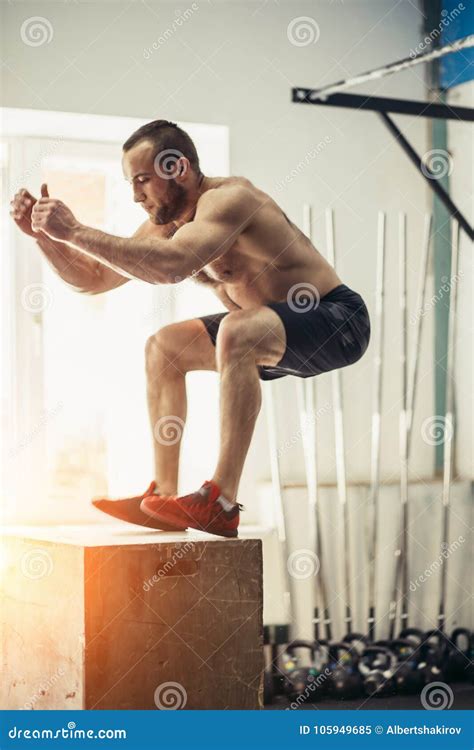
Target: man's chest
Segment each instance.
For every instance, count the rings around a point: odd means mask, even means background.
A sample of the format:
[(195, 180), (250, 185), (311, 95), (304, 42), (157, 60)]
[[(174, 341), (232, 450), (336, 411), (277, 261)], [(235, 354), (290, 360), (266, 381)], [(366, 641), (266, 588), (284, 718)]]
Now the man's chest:
[(251, 259), (243, 252), (239, 242), (236, 242), (234, 246), (223, 255), (205, 266), (203, 270), (213, 280), (223, 283), (243, 283), (247, 280), (251, 263)]

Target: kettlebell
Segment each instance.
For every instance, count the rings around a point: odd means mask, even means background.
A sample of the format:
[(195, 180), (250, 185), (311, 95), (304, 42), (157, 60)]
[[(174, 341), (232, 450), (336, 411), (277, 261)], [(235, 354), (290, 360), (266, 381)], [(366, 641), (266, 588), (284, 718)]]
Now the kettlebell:
[(423, 639), (424, 634), (422, 630), (417, 628), (406, 628), (400, 632), (398, 638), (412, 641), (417, 648), (421, 643)]
[(369, 640), (367, 636), (356, 632), (350, 632), (342, 639), (344, 643), (350, 644), (356, 651), (360, 655), (369, 644)]
[[(305, 701), (311, 702), (320, 699), (326, 690), (326, 678), (322, 673), (323, 664), (328, 660), (324, 652), (325, 641), (317, 641), (293, 640), (286, 648), (282, 658), (282, 667), (285, 673), (283, 684), (283, 690), (291, 702), (301, 698)], [(312, 666), (299, 666), (299, 659), (295, 653), (296, 649), (310, 649)]]
[(351, 644), (343, 642), (334, 642), (329, 645), (329, 662), (328, 667), (330, 671), (328, 682), (328, 691), (331, 696), (341, 699), (347, 699), (354, 698), (360, 695), (362, 691), (362, 679), (358, 669), (359, 655), (356, 650)]
[(263, 633), (264, 639), (264, 655), (265, 659), (264, 680), (264, 705), (271, 704), (276, 696), (281, 694), (283, 677), (280, 665), (280, 660), (282, 648), (288, 643), (289, 637), (289, 629), (287, 624), (272, 624), (270, 625), (265, 625)]
[(417, 647), (412, 640), (399, 638), (392, 642), (391, 649), (395, 655), (397, 662), (393, 679), (398, 692), (405, 694), (414, 694), (420, 692), (425, 684), (425, 677), (422, 666), (420, 666), (420, 655)]
[(468, 676), (467, 671), (470, 664), (470, 651), (471, 633), (468, 629), (461, 627), (454, 629), (451, 635), (446, 661), (445, 674), (445, 678), (447, 682), (461, 681), (466, 680)]
[(361, 656), (359, 662), (359, 670), (363, 680), (363, 685), (365, 693), (369, 696), (382, 696), (390, 694), (394, 692), (394, 682), (393, 677), (397, 662), (396, 657), (392, 651), (387, 647), (376, 645), (367, 647)]
[(445, 676), (444, 674), (446, 666), (448, 647), (448, 642), (446, 636), (440, 630), (432, 630), (424, 632), (421, 644), (419, 648), (420, 654), (420, 667), (423, 671), (426, 684), (436, 681), (445, 681)]

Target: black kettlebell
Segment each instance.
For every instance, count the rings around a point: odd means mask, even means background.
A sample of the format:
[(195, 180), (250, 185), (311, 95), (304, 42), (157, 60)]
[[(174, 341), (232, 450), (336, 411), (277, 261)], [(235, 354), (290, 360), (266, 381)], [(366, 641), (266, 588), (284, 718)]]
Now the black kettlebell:
[(350, 632), (342, 639), (344, 643), (350, 644), (356, 651), (360, 655), (369, 644), (369, 640), (367, 636), (364, 635), (357, 632)]
[(280, 658), (282, 647), (288, 643), (289, 637), (289, 630), (288, 625), (273, 624), (264, 626), (264, 654), (265, 658), (264, 681), (264, 705), (272, 703), (275, 697), (281, 694), (283, 677), (280, 667)]
[(467, 671), (470, 665), (471, 660), (470, 647), (472, 635), (468, 629), (460, 627), (453, 630), (448, 648), (445, 671), (445, 678), (447, 682), (462, 681), (468, 678)]
[(393, 677), (397, 662), (396, 657), (392, 651), (386, 647), (378, 645), (373, 645), (367, 647), (360, 657), (359, 664), (359, 670), (363, 680), (363, 685), (365, 693), (369, 696), (382, 696), (394, 693), (394, 682)]
[(414, 694), (420, 692), (425, 684), (425, 675), (423, 669), (420, 665), (420, 656), (419, 651), (412, 640), (399, 638), (393, 641), (391, 645), (391, 649), (395, 655), (397, 662), (393, 678), (397, 691), (404, 694)]
[(420, 656), (420, 667), (423, 671), (426, 684), (436, 681), (445, 681), (445, 672), (447, 660), (448, 646), (448, 641), (444, 633), (438, 630), (431, 630), (424, 633), (421, 644), (419, 648)]
[[(311, 702), (320, 699), (326, 690), (327, 679), (323, 672), (323, 665), (327, 660), (327, 654), (324, 641), (319, 642), (300, 640), (293, 640), (286, 648), (282, 658), (282, 666), (285, 672), (282, 689), (292, 703), (299, 699), (303, 702)], [(299, 666), (299, 659), (295, 653), (297, 649), (310, 649), (312, 666)]]
[(328, 681), (328, 691), (331, 696), (340, 699), (347, 699), (354, 698), (360, 695), (362, 691), (362, 679), (358, 669), (359, 655), (356, 649), (348, 643), (342, 642), (329, 643), (329, 661), (328, 668), (330, 673)]
[(423, 639), (424, 634), (422, 630), (417, 628), (406, 628), (399, 633), (398, 638), (412, 641), (415, 646), (419, 646)]
[(375, 646), (381, 646), (385, 648), (390, 649), (391, 641), (387, 639), (376, 640), (372, 645)]

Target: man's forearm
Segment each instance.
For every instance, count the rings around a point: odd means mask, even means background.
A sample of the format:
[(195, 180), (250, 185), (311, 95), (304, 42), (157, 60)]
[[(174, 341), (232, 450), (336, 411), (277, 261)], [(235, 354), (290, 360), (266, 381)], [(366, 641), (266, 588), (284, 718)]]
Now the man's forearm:
[(186, 275), (181, 261), (182, 255), (177, 248), (172, 246), (171, 241), (158, 238), (149, 239), (127, 238), (118, 237), (80, 224), (71, 234), (67, 243), (88, 256), (96, 259), (118, 272), (131, 278), (139, 279), (154, 284), (161, 283), (165, 284), (173, 283), (178, 275), (182, 278)]
[(75, 248), (70, 246), (64, 242), (54, 240), (42, 233), (38, 233), (36, 237), (36, 241), (47, 261), (61, 278), (67, 283), (77, 289), (85, 291), (93, 291), (100, 281), (101, 275), (100, 262), (88, 257)]

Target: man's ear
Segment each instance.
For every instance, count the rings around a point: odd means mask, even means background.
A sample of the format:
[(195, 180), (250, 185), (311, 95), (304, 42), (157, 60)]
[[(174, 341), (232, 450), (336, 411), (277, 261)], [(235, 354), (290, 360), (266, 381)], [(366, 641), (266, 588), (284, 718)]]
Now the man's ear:
[(182, 156), (179, 161), (178, 170), (178, 176), (184, 176), (187, 174), (191, 167), (189, 160), (186, 157)]

